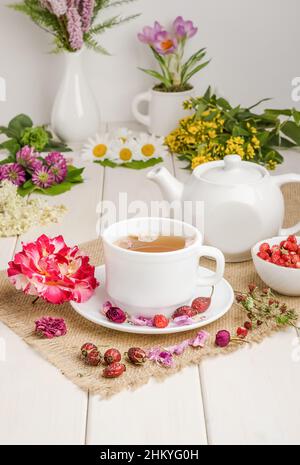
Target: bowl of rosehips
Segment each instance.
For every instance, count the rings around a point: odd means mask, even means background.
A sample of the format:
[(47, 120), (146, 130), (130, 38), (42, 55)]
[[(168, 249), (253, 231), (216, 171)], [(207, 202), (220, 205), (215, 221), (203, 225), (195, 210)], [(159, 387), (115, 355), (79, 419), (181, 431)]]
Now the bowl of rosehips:
[(292, 235), (285, 238), (281, 236), (268, 239), (259, 242), (252, 247), (252, 257), (257, 272), (260, 277), (269, 287), (283, 295), (296, 296), (300, 296), (300, 237)]

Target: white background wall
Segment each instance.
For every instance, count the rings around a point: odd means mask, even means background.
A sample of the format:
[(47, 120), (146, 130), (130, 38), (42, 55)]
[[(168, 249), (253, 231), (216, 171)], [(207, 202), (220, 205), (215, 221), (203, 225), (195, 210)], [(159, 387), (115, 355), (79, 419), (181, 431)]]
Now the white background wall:
[[(137, 41), (136, 34), (145, 24), (150, 24), (156, 19), (167, 25), (179, 14), (191, 19), (199, 26), (199, 33), (191, 41), (190, 52), (205, 45), (213, 62), (193, 81), (200, 94), (210, 83), (235, 103), (250, 104), (266, 96), (274, 98), (273, 106), (292, 106), (291, 95), (291, 79), (300, 74), (300, 0), (139, 0), (133, 4), (124, 6), (120, 11), (125, 14), (141, 11), (142, 16), (133, 22), (110, 31), (101, 37), (101, 43), (110, 50), (113, 56), (107, 57), (88, 52), (86, 56), (86, 71), (101, 109), (103, 120), (116, 121), (132, 119), (130, 105), (133, 95), (151, 86), (151, 79), (138, 70), (137, 66), (149, 66), (153, 63), (149, 51)], [(50, 36), (40, 30), (24, 16), (5, 7), (9, 0), (0, 0), (0, 73), (7, 81), (7, 103), (0, 103), (0, 125), (19, 112), (25, 112), (31, 115), (36, 122), (44, 123), (49, 121), (51, 106), (63, 68), (63, 56), (50, 55)], [(114, 8), (111, 13), (117, 13)]]

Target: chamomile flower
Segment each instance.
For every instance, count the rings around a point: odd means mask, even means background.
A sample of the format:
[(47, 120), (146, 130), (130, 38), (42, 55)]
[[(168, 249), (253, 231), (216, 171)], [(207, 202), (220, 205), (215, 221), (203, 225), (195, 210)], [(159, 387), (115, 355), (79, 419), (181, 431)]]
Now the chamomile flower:
[(97, 134), (94, 138), (89, 138), (87, 142), (83, 147), (82, 152), (81, 152), (83, 160), (88, 161), (101, 160), (110, 159), (112, 154), (111, 147), (112, 143), (108, 133), (101, 135)]
[(130, 139), (124, 142), (119, 139), (114, 141), (112, 145), (112, 155), (110, 159), (117, 164), (127, 163), (136, 160), (141, 160), (141, 157), (139, 156), (138, 145), (134, 139)]
[(164, 145), (164, 138), (161, 138), (149, 135), (145, 133), (141, 133), (137, 139), (137, 143), (140, 156), (143, 161), (146, 161), (152, 158), (157, 158), (161, 157), (163, 158), (168, 152), (166, 145)]
[(119, 139), (123, 142), (126, 142), (132, 139), (133, 137), (133, 132), (125, 127), (120, 127), (122, 128), (119, 128), (114, 132), (113, 137), (115, 139)]

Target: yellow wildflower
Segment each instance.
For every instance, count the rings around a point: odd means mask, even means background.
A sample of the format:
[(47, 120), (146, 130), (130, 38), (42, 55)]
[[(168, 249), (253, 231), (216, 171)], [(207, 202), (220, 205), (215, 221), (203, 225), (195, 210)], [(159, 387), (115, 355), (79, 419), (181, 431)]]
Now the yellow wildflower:
[(258, 149), (260, 147), (260, 143), (259, 139), (255, 136), (253, 136), (251, 140), (252, 144), (253, 144), (254, 148)]
[(202, 164), (213, 160), (212, 159), (209, 155), (208, 157), (204, 155), (198, 155), (192, 159), (192, 166), (191, 164), (192, 169), (194, 169), (198, 166)]
[(277, 166), (277, 162), (273, 160), (269, 160), (267, 163), (267, 169), (272, 170), (274, 170)]

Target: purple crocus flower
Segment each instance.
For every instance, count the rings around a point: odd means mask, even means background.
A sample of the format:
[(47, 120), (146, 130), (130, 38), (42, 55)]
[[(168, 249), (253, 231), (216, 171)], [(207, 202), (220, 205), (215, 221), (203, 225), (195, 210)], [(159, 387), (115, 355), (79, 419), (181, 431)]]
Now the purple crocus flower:
[(82, 28), (83, 32), (87, 32), (89, 30), (94, 9), (95, 1), (96, 0), (81, 0), (79, 6), (79, 13), (81, 17), (82, 24)]
[(197, 32), (198, 28), (194, 26), (193, 22), (191, 20), (185, 21), (182, 16), (178, 16), (174, 21), (173, 23), (173, 27), (175, 32), (175, 35), (180, 39), (193, 37)]
[(59, 152), (51, 152), (46, 156), (45, 161), (46, 163), (49, 168), (49, 171), (54, 175), (55, 181), (56, 183), (60, 183), (63, 182), (66, 177), (67, 173), (67, 165), (66, 160), (63, 155)]
[(154, 47), (157, 52), (162, 55), (167, 55), (172, 53), (176, 50), (178, 45), (177, 40), (177, 39), (173, 37), (166, 31), (161, 31), (156, 34), (155, 41), (153, 44)]
[(54, 183), (55, 185), (55, 178), (53, 173), (46, 166), (42, 166), (42, 167), (35, 170), (32, 176), (32, 183), (41, 188), (46, 188), (51, 187)]
[(72, 8), (68, 9), (66, 17), (67, 17), (67, 29), (69, 36), (69, 40), (71, 48), (76, 51), (81, 49), (83, 45), (83, 33), (82, 29), (81, 18), (76, 8)]
[(42, 165), (42, 161), (38, 159), (39, 154), (33, 150), (35, 149), (33, 148), (28, 146), (24, 146), (17, 152), (16, 157), (16, 161), (24, 168), (30, 171), (34, 171), (36, 169), (40, 168)]
[(67, 4), (66, 0), (40, 0), (40, 2), (41, 6), (47, 9), (56, 16), (60, 17), (66, 14), (67, 10)]
[(156, 40), (156, 37), (157, 33), (163, 31), (163, 29), (161, 25), (156, 21), (155, 22), (153, 27), (147, 26), (143, 28), (142, 33), (138, 33), (138, 38), (141, 42), (149, 45), (153, 45)]
[(1, 180), (8, 180), (14, 184), (18, 186), (22, 185), (25, 182), (26, 178), (26, 174), (23, 168), (20, 164), (16, 163), (11, 163), (3, 165), (2, 164), (0, 175)]

